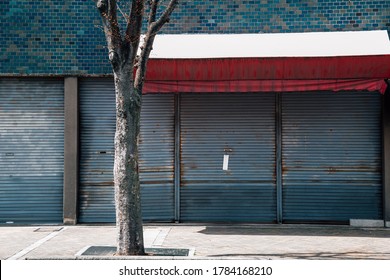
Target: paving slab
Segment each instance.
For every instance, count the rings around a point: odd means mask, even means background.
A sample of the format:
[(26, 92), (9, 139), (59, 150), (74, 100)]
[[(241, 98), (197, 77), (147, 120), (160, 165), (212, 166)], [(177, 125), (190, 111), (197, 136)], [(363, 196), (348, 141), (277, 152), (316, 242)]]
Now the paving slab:
[[(21, 251), (30, 245), (45, 237), (47, 233), (39, 230), (41, 227), (17, 227), (11, 226), (9, 227), (0, 227), (0, 259), (7, 259)], [(59, 226), (55, 228), (60, 228)]]
[[(51, 229), (47, 227), (39, 227), (39, 231), (35, 228), (14, 227), (10, 228), (0, 227), (0, 234), (1, 238), (0, 247), (0, 253), (1, 259), (25, 259), (44, 258), (48, 257), (53, 258), (74, 257), (81, 250), (92, 245), (96, 245), (105, 246), (109, 245), (114, 246), (116, 242), (116, 230), (114, 226), (64, 226)], [(145, 246), (152, 246), (156, 240), (156, 244), (161, 244), (160, 237), (166, 235), (167, 228), (147, 227), (144, 231), (144, 238)]]
[[(183, 249), (189, 249), (193, 252), (191, 258), (234, 259), (358, 259), (390, 260), (390, 228), (358, 228), (347, 226), (279, 225), (230, 225), (208, 224), (146, 224), (144, 227), (145, 247), (154, 248)], [(6, 227), (0, 227), (0, 259), (7, 259), (75, 259), (82, 251), (91, 246), (115, 246), (116, 231), (115, 226), (104, 225), (100, 226), (76, 225), (78, 226)]]
[(386, 229), (358, 229), (349, 227), (331, 226), (308, 226), (304, 225), (290, 226), (257, 226), (231, 226), (209, 225), (205, 226), (183, 226), (173, 227), (165, 240), (164, 245), (174, 247), (186, 246), (195, 248), (195, 256), (203, 256), (220, 258), (251, 259), (383, 259), (390, 260), (390, 231)]

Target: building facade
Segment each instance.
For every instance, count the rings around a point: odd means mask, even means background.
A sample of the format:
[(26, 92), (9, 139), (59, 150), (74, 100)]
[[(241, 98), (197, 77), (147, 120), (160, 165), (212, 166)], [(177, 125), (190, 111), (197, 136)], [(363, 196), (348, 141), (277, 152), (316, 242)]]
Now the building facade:
[[(390, 221), (390, 121), (387, 83), (390, 76), (389, 53), (371, 55), (329, 55), (319, 58), (315, 55), (267, 57), (260, 50), (256, 57), (248, 57), (248, 48), (243, 42), (240, 55), (229, 57), (180, 58), (152, 57), (143, 102), (140, 151), (141, 156), (142, 206), (145, 221), (170, 222), (340, 223), (345, 224), (353, 220), (368, 220), (388, 225)], [(0, 223), (109, 223), (115, 220), (112, 174), (115, 121), (115, 97), (100, 19), (92, 1), (35, 1), (11, 0), (1, 2), (0, 71)], [(169, 23), (163, 29), (164, 34), (235, 34), (236, 41), (250, 34), (257, 38), (269, 34), (301, 34), (316, 32), (337, 33), (341, 31), (390, 31), (390, 7), (386, 1), (182, 1)]]

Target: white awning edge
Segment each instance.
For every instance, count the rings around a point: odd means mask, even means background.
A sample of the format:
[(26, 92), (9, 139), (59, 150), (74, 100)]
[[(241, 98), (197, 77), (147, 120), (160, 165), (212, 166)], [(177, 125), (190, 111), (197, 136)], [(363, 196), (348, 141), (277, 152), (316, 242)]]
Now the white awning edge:
[(390, 55), (390, 43), (388, 34), (386, 30), (378, 30), (376, 31), (360, 31), (326, 32), (290, 33), (254, 34), (177, 34), (173, 35), (163, 34), (156, 36), (152, 52), (149, 58), (173, 59), (227, 58), (270, 57), (321, 57), (344, 56), (381, 55)]

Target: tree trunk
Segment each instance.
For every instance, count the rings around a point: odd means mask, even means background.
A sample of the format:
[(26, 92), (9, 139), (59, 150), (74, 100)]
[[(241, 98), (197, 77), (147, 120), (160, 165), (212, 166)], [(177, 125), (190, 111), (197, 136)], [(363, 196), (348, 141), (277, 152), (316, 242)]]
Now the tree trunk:
[(145, 255), (144, 248), (141, 207), (139, 171), (138, 163), (139, 165), (138, 143), (140, 130), (141, 96), (134, 87), (131, 72), (127, 73), (122, 70), (114, 72), (115, 89), (116, 93), (116, 123), (115, 144), (114, 177), (117, 232), (117, 255)]
[[(109, 59), (113, 68), (116, 96), (116, 120), (114, 174), (117, 236), (117, 255), (145, 255), (144, 248), (140, 192), (138, 146), (140, 127), (140, 120), (142, 89), (146, 71), (146, 67), (152, 47), (155, 35), (168, 20), (179, 0), (171, 0), (161, 15), (157, 20), (157, 11), (160, 0), (152, 0), (148, 1), (150, 8), (147, 32), (140, 56), (136, 57), (140, 42), (145, 0), (130, 0), (131, 6), (130, 15), (127, 19), (127, 28), (123, 37), (121, 33), (117, 18), (117, 0), (94, 0), (101, 16), (108, 49)], [(134, 79), (134, 67), (136, 67), (136, 74)]]

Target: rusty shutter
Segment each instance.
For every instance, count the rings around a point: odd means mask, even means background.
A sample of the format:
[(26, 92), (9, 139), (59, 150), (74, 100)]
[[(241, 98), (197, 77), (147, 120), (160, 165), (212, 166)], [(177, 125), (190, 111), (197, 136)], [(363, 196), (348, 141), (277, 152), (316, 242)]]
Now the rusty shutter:
[(283, 184), (283, 217), (285, 221), (300, 222), (333, 222), (348, 223), (350, 219), (382, 219), (382, 164), (381, 153), (382, 149), (381, 138), (381, 95), (374, 93), (322, 93), (287, 93), (283, 95), (282, 102)]
[[(182, 221), (221, 222), (276, 222), (275, 136), (275, 94), (232, 93), (226, 94), (211, 93), (213, 94), (182, 94), (181, 99), (180, 113), (181, 125), (181, 178), (180, 195), (181, 199), (180, 216)], [(227, 165), (224, 171), (224, 157)]]
[[(113, 178), (114, 143), (115, 125), (115, 93), (112, 79), (81, 79), (80, 84), (80, 168), (79, 213), (79, 222), (86, 223), (115, 222), (115, 212)], [(170, 221), (174, 219), (174, 186), (173, 182), (174, 150), (174, 96), (170, 94), (143, 95), (143, 106), (141, 116), (140, 163), (141, 192), (143, 219), (149, 221)]]

